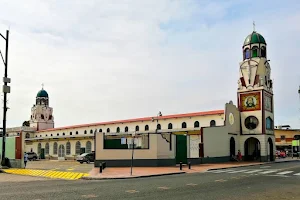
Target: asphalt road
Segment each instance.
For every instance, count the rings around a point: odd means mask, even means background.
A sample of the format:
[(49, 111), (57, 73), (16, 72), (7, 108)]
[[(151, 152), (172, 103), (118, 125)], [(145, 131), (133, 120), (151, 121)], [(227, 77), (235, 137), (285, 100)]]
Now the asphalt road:
[(0, 192), (0, 200), (15, 200), (19, 200), (70, 199), (131, 199), (149, 199), (154, 200), (162, 199), (166, 200), (170, 199), (175, 200), (197, 199), (212, 200), (220, 199), (225, 200), (234, 200), (238, 199), (247, 200), (271, 200), (300, 199), (300, 168), (300, 162), (290, 162), (277, 164), (238, 168), (230, 169), (226, 171), (222, 170), (213, 171), (202, 173), (177, 175), (147, 178), (119, 180), (92, 181), (82, 180), (74, 181), (54, 180), (22, 182), (18, 183), (14, 182), (5, 182), (1, 183)]

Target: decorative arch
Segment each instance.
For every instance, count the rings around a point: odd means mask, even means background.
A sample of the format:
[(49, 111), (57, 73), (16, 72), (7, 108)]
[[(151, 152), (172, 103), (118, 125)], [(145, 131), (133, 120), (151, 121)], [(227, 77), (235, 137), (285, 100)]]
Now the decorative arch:
[(57, 142), (54, 142), (53, 149), (53, 154), (56, 155), (57, 155), (58, 147), (58, 146)]
[(86, 153), (91, 153), (92, 151), (92, 143), (89, 141), (87, 141), (86, 144)]
[(148, 131), (149, 129), (149, 125), (145, 125), (145, 131)]
[(199, 121), (195, 121), (194, 124), (194, 128), (199, 128), (200, 126), (200, 125)]
[(169, 123), (168, 125), (168, 129), (173, 129), (173, 127), (172, 123)]
[(157, 124), (157, 130), (161, 130), (161, 124)]
[(30, 133), (26, 133), (25, 138), (30, 138)]
[(259, 57), (258, 47), (257, 46), (253, 46), (252, 49), (252, 58), (257, 57)]
[(245, 161), (259, 161), (261, 157), (260, 156), (260, 142), (257, 138), (251, 137), (247, 139), (244, 144), (244, 155)]
[(49, 143), (46, 143), (45, 146), (45, 155), (49, 155)]
[(210, 123), (210, 127), (212, 127), (216, 126), (216, 124), (215, 120), (211, 120)]
[(183, 122), (182, 124), (182, 128), (187, 128), (187, 126), (186, 122)]
[(75, 147), (75, 151), (76, 155), (80, 155), (81, 151), (81, 145), (80, 141), (77, 141)]
[(68, 142), (66, 144), (66, 155), (70, 155), (71, 153), (71, 144), (72, 143)]

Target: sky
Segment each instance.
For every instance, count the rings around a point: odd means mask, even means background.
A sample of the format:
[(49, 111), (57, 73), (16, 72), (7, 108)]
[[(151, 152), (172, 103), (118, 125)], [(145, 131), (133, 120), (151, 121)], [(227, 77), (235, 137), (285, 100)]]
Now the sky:
[[(21, 126), (24, 121), (29, 119), (36, 95), (44, 83), (44, 89), (48, 92), (50, 105), (53, 109), (55, 127), (71, 125), (150, 116), (155, 116), (160, 110), (163, 115), (224, 109), (226, 103), (232, 100), (236, 105), (239, 73), (239, 64), (242, 60), (242, 46), (246, 36), (253, 31), (253, 21), (255, 21), (255, 29), (266, 38), (268, 56), (272, 69), (271, 76), (274, 81), (274, 101), (275, 125), (289, 124), (293, 128), (300, 128), (300, 103), (298, 91), (300, 83), (300, 69), (297, 59), (300, 48), (300, 0), (289, 0), (286, 4), (281, 0), (177, 0), (64, 0), (26, 0), (0, 0), (0, 31), (3, 35), (9, 28), (10, 36), (8, 62), (8, 75), (11, 79), (11, 92), (8, 97), (7, 127)], [(4, 40), (0, 40), (0, 50), (4, 53), (5, 45)], [(0, 74), (4, 72), (4, 65), (0, 64)]]

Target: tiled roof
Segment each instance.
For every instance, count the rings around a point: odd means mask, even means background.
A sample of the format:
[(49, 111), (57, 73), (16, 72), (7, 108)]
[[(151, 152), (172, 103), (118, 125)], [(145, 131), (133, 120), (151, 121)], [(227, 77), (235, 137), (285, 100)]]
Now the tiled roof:
[[(71, 129), (78, 128), (94, 126), (105, 125), (121, 123), (139, 122), (142, 121), (151, 121), (152, 119), (153, 118), (157, 119), (157, 116), (153, 116), (153, 117), (147, 117), (131, 119), (123, 120), (112, 121), (95, 123), (85, 124), (76, 125), (61, 127), (49, 129), (38, 131), (39, 132), (45, 132), (59, 130)], [(158, 117), (158, 119), (164, 119), (181, 118), (185, 117), (202, 116), (209, 115), (224, 114), (224, 110), (216, 110), (212, 111), (199, 112), (191, 113), (179, 114), (167, 115)]]

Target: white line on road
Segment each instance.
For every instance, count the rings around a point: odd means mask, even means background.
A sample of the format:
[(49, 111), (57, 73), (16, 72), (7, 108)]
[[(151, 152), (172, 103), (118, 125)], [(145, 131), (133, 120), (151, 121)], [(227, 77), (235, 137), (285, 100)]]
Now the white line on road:
[(209, 172), (213, 173), (221, 173), (233, 171), (234, 170), (214, 170)]
[(293, 175), (300, 176), (300, 173), (297, 173)]
[(260, 174), (267, 174), (277, 172), (277, 170), (267, 170), (269, 171), (260, 172)]
[(279, 175), (283, 175), (288, 174), (294, 172), (292, 171), (283, 171), (285, 172), (276, 173)]
[(246, 173), (254, 173), (259, 172), (264, 170), (251, 170), (247, 172), (243, 172)]
[(227, 173), (238, 173), (247, 171), (249, 170), (239, 170), (237, 171), (232, 171)]

